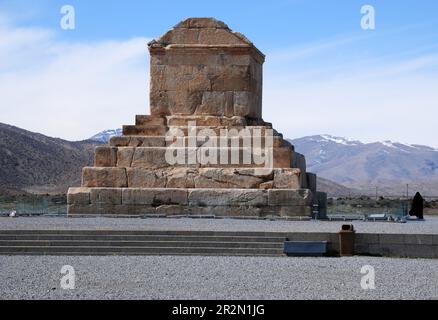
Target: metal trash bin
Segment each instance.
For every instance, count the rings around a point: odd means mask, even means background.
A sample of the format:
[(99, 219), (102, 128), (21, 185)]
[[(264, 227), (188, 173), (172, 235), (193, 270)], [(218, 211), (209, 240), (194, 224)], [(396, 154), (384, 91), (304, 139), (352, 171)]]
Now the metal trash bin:
[(339, 232), (339, 252), (340, 256), (353, 256), (354, 254), (354, 236), (355, 232), (354, 228), (352, 224), (345, 224), (341, 226), (341, 230)]

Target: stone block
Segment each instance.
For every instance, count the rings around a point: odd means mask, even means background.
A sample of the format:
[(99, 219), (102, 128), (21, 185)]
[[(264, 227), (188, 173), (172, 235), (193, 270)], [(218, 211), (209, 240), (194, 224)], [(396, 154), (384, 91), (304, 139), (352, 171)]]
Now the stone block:
[(136, 119), (135, 124), (138, 125), (154, 125), (165, 126), (166, 124), (166, 118), (162, 116), (142, 115), (136, 115)]
[(271, 206), (310, 206), (312, 202), (312, 192), (307, 189), (300, 189), (296, 190), (290, 189), (271, 189), (267, 191), (269, 196), (268, 204)]
[(194, 206), (262, 206), (267, 205), (268, 195), (266, 190), (242, 189), (191, 189), (188, 196), (189, 206)]
[(167, 91), (167, 104), (170, 114), (185, 115), (190, 115), (194, 113), (197, 108), (201, 105), (203, 97), (203, 91), (191, 91), (185, 90), (183, 91)]
[(75, 188), (69, 188), (67, 196), (67, 202), (70, 206), (70, 204), (75, 205), (86, 205), (90, 204), (90, 189), (88, 188), (78, 187)]
[(130, 167), (132, 162), (135, 148), (133, 147), (119, 147), (117, 151), (117, 167)]
[(90, 191), (90, 196), (91, 204), (96, 204), (113, 205), (122, 204), (122, 188), (91, 188)]
[(164, 188), (166, 185), (166, 177), (161, 170), (156, 170), (145, 168), (136, 168), (132, 167), (126, 169), (127, 175), (127, 183), (129, 188)]
[(241, 91), (237, 92), (234, 92), (234, 114), (237, 116), (242, 116), (244, 117), (250, 114), (250, 107), (249, 92), (245, 91)]
[(282, 217), (299, 216), (310, 216), (311, 214), (311, 209), (309, 206), (297, 205), (291, 205), (289, 206), (282, 206), (274, 207), (274, 211), (275, 215), (278, 215)]
[(201, 114), (209, 115), (220, 116), (224, 114), (226, 99), (224, 92), (212, 91), (205, 91), (202, 95), (202, 99), (201, 103), (196, 110), (196, 114), (203, 115)]
[(147, 189), (143, 188), (127, 188), (122, 190), (122, 203), (128, 205), (151, 205), (156, 207), (163, 205), (187, 205), (187, 201), (188, 193), (187, 189), (176, 189), (164, 188), (166, 189), (150, 188)]
[(154, 213), (159, 215), (163, 214), (167, 216), (182, 215), (188, 215), (189, 213), (189, 209), (187, 206), (177, 205), (161, 205), (159, 206), (154, 208)]
[[(274, 148), (272, 149), (273, 153), (273, 164), (274, 168), (296, 168), (295, 166), (291, 166), (291, 161), (292, 153), (291, 149), (290, 149), (286, 147), (282, 147), (278, 148)], [(304, 172), (306, 171), (302, 171), (300, 172)]]
[(82, 170), (82, 187), (127, 187), (127, 181), (126, 170), (123, 168), (97, 167), (84, 167)]
[(155, 168), (160, 168), (167, 167), (170, 165), (166, 160), (166, 152), (167, 148), (155, 148), (139, 147), (135, 149), (131, 164), (132, 167)]
[(167, 180), (166, 187), (171, 188), (195, 188), (195, 178), (198, 174), (198, 171), (196, 169), (184, 168), (174, 168), (174, 169), (167, 172)]
[(163, 136), (131, 136), (130, 139), (129, 146), (134, 147), (165, 147), (166, 145), (165, 137)]
[(226, 44), (240, 44), (241, 42), (242, 41), (233, 34), (228, 31), (229, 30), (221, 29), (206, 28), (200, 30), (198, 43), (200, 43), (209, 45)]
[(261, 189), (273, 189), (274, 187), (274, 181), (272, 180), (268, 181), (267, 181), (260, 184), (259, 187)]
[(109, 141), (109, 145), (113, 147), (120, 147), (129, 146), (130, 141), (131, 137), (129, 136), (113, 136), (115, 137), (111, 137)]
[(254, 170), (250, 169), (221, 168), (220, 168), (199, 168), (199, 175), (194, 178), (196, 188), (235, 188), (239, 189), (246, 188), (259, 188), (260, 183), (264, 181), (263, 177), (259, 176), (255, 174)]
[(300, 177), (301, 173), (300, 169), (294, 168), (286, 169), (282, 168), (280, 169), (275, 169), (274, 172), (274, 188), (279, 189), (300, 189), (301, 185), (300, 184)]
[(104, 146), (96, 146), (95, 148), (94, 165), (96, 167), (113, 167), (116, 165), (117, 157), (117, 148)]
[(168, 129), (164, 126), (151, 126), (153, 125), (147, 126), (146, 126), (124, 125), (122, 131), (123, 129), (123, 135), (127, 135), (127, 136), (131, 135), (133, 136), (137, 135), (148, 136), (165, 136)]

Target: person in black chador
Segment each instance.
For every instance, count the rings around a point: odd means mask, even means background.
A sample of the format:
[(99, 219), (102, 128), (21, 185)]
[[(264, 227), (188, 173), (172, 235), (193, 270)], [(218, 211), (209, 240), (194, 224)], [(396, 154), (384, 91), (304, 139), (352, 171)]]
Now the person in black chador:
[(417, 192), (414, 197), (412, 202), (411, 209), (409, 212), (409, 215), (413, 216), (417, 216), (418, 219), (423, 219), (423, 198), (419, 192)]

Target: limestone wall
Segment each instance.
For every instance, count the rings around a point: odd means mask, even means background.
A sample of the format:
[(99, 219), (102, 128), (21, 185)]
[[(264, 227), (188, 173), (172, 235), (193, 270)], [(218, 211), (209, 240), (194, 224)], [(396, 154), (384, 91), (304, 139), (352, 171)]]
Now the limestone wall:
[(256, 118), (261, 118), (262, 84), (262, 65), (265, 57), (243, 36), (230, 30), (226, 25), (217, 21), (202, 19), (188, 19), (183, 23), (179, 24), (158, 39), (149, 44), (151, 81), (150, 88), (150, 106), (152, 115), (206, 115), (231, 117), (238, 116)]

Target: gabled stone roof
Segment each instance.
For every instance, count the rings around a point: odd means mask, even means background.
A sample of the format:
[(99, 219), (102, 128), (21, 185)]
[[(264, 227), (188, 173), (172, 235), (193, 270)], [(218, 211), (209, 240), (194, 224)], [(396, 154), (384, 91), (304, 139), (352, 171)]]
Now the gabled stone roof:
[(189, 18), (180, 22), (159, 38), (148, 43), (149, 49), (155, 49), (175, 47), (182, 47), (180, 46), (195, 48), (251, 48), (259, 57), (263, 61), (265, 56), (255, 47), (253, 43), (240, 33), (233, 31), (223, 22), (213, 18)]

